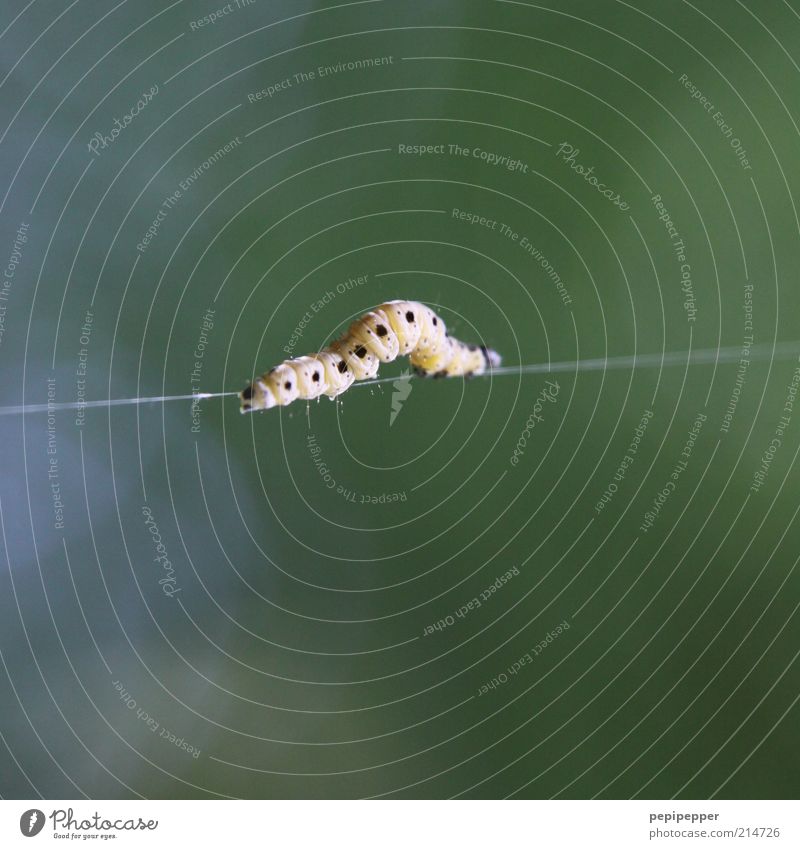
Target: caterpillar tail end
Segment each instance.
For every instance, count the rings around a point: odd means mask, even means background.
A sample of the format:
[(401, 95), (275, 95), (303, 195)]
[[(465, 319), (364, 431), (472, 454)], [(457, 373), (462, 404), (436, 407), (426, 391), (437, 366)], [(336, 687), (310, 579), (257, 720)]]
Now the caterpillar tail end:
[(240, 413), (244, 414), (253, 410), (252, 402), (253, 392), (252, 383), (239, 393), (240, 401)]
[(488, 369), (498, 368), (502, 362), (502, 357), (498, 352), (485, 346), (481, 346), (481, 347), (486, 363)]
[(276, 405), (273, 394), (262, 384), (258, 381), (254, 381), (239, 393), (240, 401), (240, 413), (243, 414), (260, 410), (268, 409)]

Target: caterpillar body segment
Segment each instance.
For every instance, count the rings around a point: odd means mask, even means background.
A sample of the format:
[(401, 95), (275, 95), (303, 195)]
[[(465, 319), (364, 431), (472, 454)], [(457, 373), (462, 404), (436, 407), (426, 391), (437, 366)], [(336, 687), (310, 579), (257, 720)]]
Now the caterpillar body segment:
[(303, 356), (290, 361), (286, 364), (294, 371), (299, 397), (306, 399), (316, 398), (328, 391), (328, 382), (322, 362), (312, 356)]
[(330, 348), (343, 358), (356, 380), (362, 380), (374, 377), (378, 371), (380, 361), (367, 345), (352, 336), (345, 336), (333, 342)]
[(500, 365), (501, 358), (496, 352), (482, 345), (469, 345), (450, 336), (442, 319), (429, 307), (419, 302), (397, 300), (382, 304), (352, 323), (344, 334), (319, 353), (287, 360), (255, 380), (240, 393), (242, 413), (286, 405), (299, 398), (309, 400), (325, 394), (332, 399), (348, 389), (354, 381), (369, 379), (376, 375), (381, 362), (391, 362), (399, 356), (408, 355), (417, 373), (424, 376), (450, 377), (479, 375)]
[(325, 350), (316, 355), (317, 360), (322, 363), (328, 387), (324, 394), (333, 399), (351, 386), (355, 379), (354, 375), (340, 355), (330, 350)]
[(380, 307), (375, 310), (368, 312), (359, 320), (353, 323), (349, 330), (352, 338), (357, 340), (368, 347), (373, 354), (382, 362), (388, 363), (396, 359), (399, 354), (399, 340), (397, 334), (392, 329), (387, 315)]
[(272, 396), (272, 406), (285, 406), (300, 397), (296, 372), (288, 362), (284, 362), (273, 368), (270, 372), (257, 382), (267, 401), (267, 394)]
[(417, 308), (423, 306), (415, 302), (401, 301), (393, 301), (382, 305), (377, 309), (385, 314), (389, 321), (390, 327), (398, 339), (399, 355), (408, 355), (413, 351), (419, 341), (420, 331), (420, 325), (416, 319)]
[(420, 335), (416, 346), (411, 355), (412, 364), (416, 358), (422, 359), (441, 356), (445, 354), (448, 336), (445, 324), (431, 309), (424, 305), (419, 305), (417, 321), (420, 325)]

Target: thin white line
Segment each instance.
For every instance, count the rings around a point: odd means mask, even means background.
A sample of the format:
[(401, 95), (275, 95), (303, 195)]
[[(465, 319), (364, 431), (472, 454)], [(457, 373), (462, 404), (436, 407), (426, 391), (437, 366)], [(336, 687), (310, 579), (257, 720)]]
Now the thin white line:
[(35, 404), (0, 407), (0, 416), (24, 413), (32, 413), (63, 410), (72, 410), (82, 408), (111, 407), (115, 406), (134, 405), (180, 400), (197, 399), (201, 400), (239, 394), (237, 391), (216, 393), (201, 393), (180, 395), (111, 399), (105, 399), (83, 402), (65, 402), (50, 404)]
[[(472, 378), (517, 375), (558, 373), (580, 371), (648, 368), (687, 365), (707, 365), (738, 362), (741, 356), (741, 347), (715, 348), (665, 354), (659, 353), (607, 358), (597, 358), (575, 361), (563, 361), (494, 368)], [(194, 399), (201, 400), (238, 395), (239, 391), (230, 391), (96, 400), (84, 402), (68, 402), (13, 405), (0, 408), (0, 416), (73, 409), (132, 405)], [(800, 353), (800, 341), (779, 343), (773, 347), (769, 345), (751, 347), (750, 360), (776, 360), (792, 358)], [(354, 382), (350, 388), (376, 385), (397, 380), (397, 375)]]
[(13, 19), (5, 28), (0, 35), (0, 39), (2, 39), (6, 33), (13, 25), (18, 19), (36, 0), (31, 0)]

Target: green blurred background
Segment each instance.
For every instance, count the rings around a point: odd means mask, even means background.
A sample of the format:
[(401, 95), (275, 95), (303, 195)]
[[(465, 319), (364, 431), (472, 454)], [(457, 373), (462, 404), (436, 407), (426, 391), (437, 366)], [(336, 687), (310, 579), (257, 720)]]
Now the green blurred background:
[[(3, 4), (0, 250), (6, 282), (0, 355), (3, 405), (40, 404), (69, 402), (237, 390), (286, 356), (317, 351), (354, 317), (388, 298), (416, 299), (435, 306), (455, 336), (495, 347), (509, 366), (566, 362), (562, 371), (354, 388), (341, 398), (242, 418), (235, 398), (105, 408), (3, 416), (0, 446), (3, 567), (0, 571), (0, 792), (5, 797), (426, 797), (787, 798), (798, 794), (798, 434), (798, 353), (774, 346), (798, 340), (798, 129), (800, 6), (797, 2), (472, 2), (231, 2), (28, 4)], [(577, 360), (652, 355), (640, 363), (580, 369)], [(548, 379), (559, 383), (555, 402), (536, 403)], [(698, 363), (685, 352), (723, 350)], [(382, 376), (401, 376), (401, 362), (382, 368)]]

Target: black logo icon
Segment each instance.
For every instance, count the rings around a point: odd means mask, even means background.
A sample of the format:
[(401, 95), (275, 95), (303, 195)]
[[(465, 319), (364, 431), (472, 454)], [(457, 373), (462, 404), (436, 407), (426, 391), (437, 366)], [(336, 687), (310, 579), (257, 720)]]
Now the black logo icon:
[(45, 825), (45, 815), (41, 810), (35, 809), (30, 809), (22, 814), (20, 818), (20, 829), (23, 835), (30, 837), (37, 836)]

